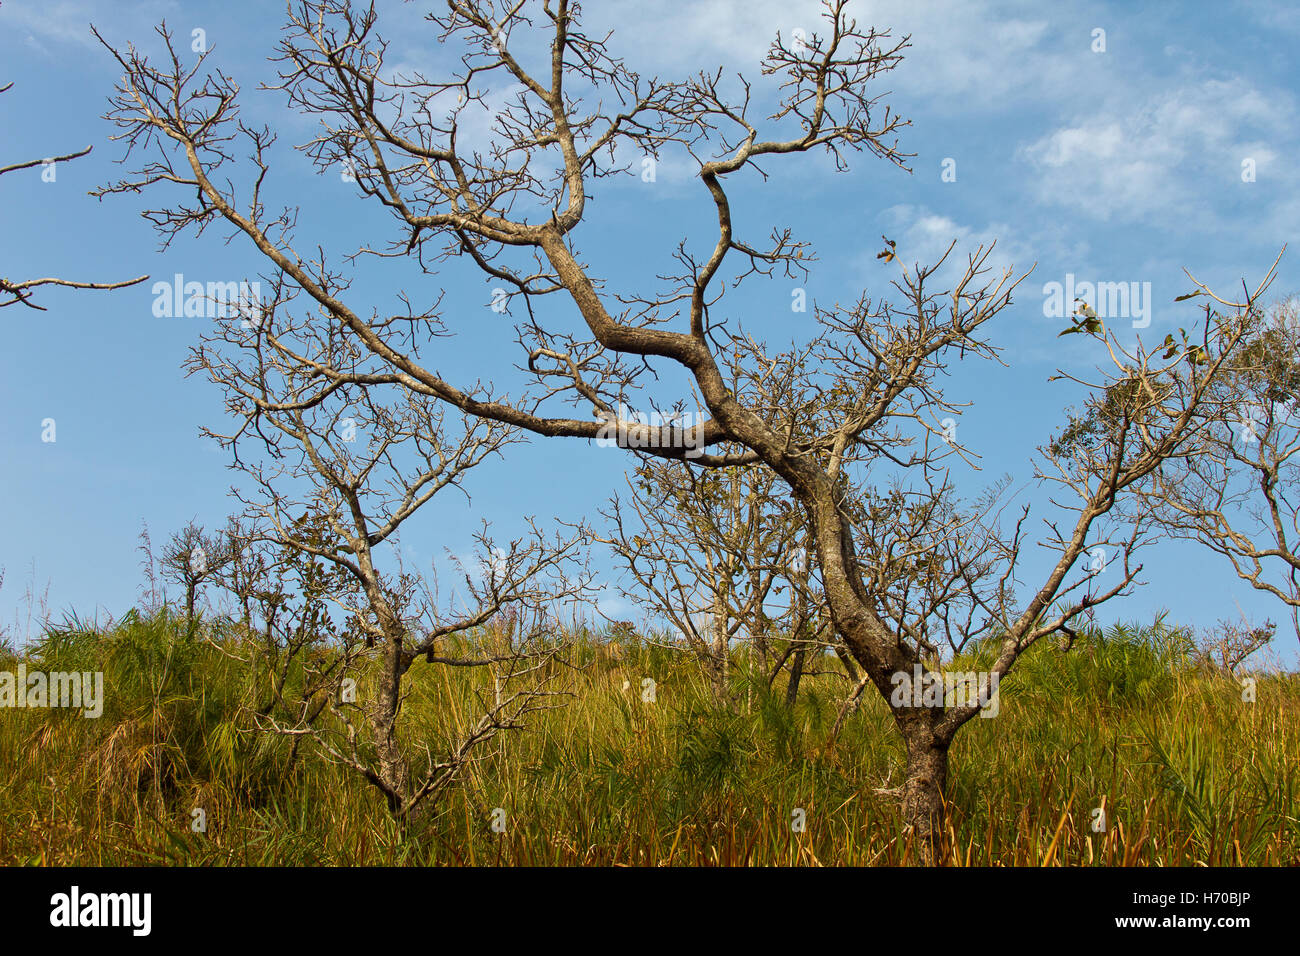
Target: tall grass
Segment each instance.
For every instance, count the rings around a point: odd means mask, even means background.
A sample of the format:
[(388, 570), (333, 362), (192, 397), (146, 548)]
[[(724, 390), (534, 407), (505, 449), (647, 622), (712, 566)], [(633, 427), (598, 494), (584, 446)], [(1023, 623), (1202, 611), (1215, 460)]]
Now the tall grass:
[[(720, 708), (689, 657), (618, 634), (617, 655), (605, 634), (575, 632), (563, 668), (567, 706), (534, 715), (526, 731), (500, 736), (477, 755), (454, 790), (399, 837), (378, 794), (353, 775), (288, 739), (254, 731), (251, 715), (267, 693), (254, 648), (215, 621), (191, 628), (166, 609), (94, 628), (72, 619), (50, 629), (26, 653), (28, 669), (103, 671), (107, 703), (99, 720), (61, 709), (0, 710), (0, 862), (8, 864), (341, 864), (894, 865), (912, 860), (896, 804), (904, 757), (884, 703), (867, 694), (831, 746), (827, 738), (850, 684), (831, 657), (818, 660), (792, 710), (738, 650), (731, 708)], [(1300, 682), (1294, 674), (1257, 675), (1256, 701), (1246, 703), (1236, 681), (1194, 668), (1184, 634), (1160, 623), (1080, 636), (1068, 654), (1051, 645), (1032, 649), (1003, 684), (1000, 715), (969, 722), (953, 748), (944, 860), (959, 865), (1275, 865), (1300, 863)], [(411, 743), (450, 741), (492, 683), (487, 671), (420, 664), (410, 674), (403, 729)], [(979, 646), (954, 666), (977, 668), (993, 651)], [(506, 811), (504, 833), (490, 827), (496, 808)], [(192, 830), (195, 808), (206, 814), (206, 833)], [(654, 702), (642, 700), (645, 678), (654, 680)]]

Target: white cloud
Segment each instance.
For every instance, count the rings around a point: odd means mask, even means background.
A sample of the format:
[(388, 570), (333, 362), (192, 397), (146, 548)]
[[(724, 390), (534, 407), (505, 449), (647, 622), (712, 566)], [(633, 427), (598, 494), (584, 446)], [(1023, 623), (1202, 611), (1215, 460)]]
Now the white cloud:
[(1257, 169), (1274, 163), (1278, 148), (1294, 139), (1295, 111), (1290, 95), (1266, 94), (1241, 77), (1187, 83), (1171, 90), (1153, 93), (1124, 108), (1108, 107), (1046, 134), (1022, 148), (1019, 155), (1037, 170), (1035, 187), (1039, 200), (1076, 209), (1095, 219), (1148, 220), (1155, 214), (1186, 221), (1207, 215), (1209, 203), (1223, 191), (1237, 188), (1242, 159), (1255, 158)]
[(1300, 32), (1300, 7), (1296, 6), (1292, 0), (1274, 0), (1270, 3), (1265, 0), (1250, 0), (1250, 2), (1238, 3), (1237, 6), (1244, 15), (1270, 29), (1288, 32)]
[[(984, 2), (951, 3), (940, 0), (882, 0), (848, 5), (847, 13), (861, 28), (888, 29), (897, 39), (909, 34), (913, 37), (901, 67), (880, 81), (881, 88), (934, 98), (938, 106), (957, 109), (971, 102), (1005, 105), (1014, 100), (1044, 96), (1052, 88), (1069, 89), (1076, 85), (1062, 70), (1056, 51), (1051, 48), (1049, 23), (1036, 16), (1022, 16), (1015, 12), (1027, 5)], [(750, 80), (757, 79), (759, 64), (778, 31), (788, 40), (795, 29), (825, 34), (822, 4), (813, 0), (696, 0), (667, 13), (651, 4), (601, 6), (588, 9), (586, 19), (590, 31), (614, 29), (616, 50), (637, 69), (694, 72), (703, 63), (724, 65), (726, 75), (741, 70)]]
[[(899, 204), (886, 209), (881, 216), (887, 236), (897, 243), (896, 250), (900, 259), (910, 269), (915, 264), (926, 266), (937, 262), (952, 243), (956, 244), (936, 279), (946, 282), (953, 280), (968, 265), (968, 257), (980, 247), (996, 246), (985, 265), (989, 271), (985, 279), (995, 278), (1010, 268), (1017, 276), (1027, 270), (1039, 256), (1035, 254), (1032, 246), (1016, 235), (1016, 230), (1006, 222), (991, 222), (981, 229), (959, 223), (950, 217), (911, 204)], [(873, 259), (878, 249), (872, 248), (869, 258)]]
[(89, 30), (92, 23), (101, 26), (111, 21), (114, 26), (140, 26), (157, 24), (167, 14), (177, 10), (176, 4), (170, 0), (143, 0), (127, 5), (96, 0), (6, 0), (0, 7), (0, 21), (7, 29), (28, 32), (27, 44), (42, 52), (47, 52), (42, 42), (98, 48), (98, 42)]

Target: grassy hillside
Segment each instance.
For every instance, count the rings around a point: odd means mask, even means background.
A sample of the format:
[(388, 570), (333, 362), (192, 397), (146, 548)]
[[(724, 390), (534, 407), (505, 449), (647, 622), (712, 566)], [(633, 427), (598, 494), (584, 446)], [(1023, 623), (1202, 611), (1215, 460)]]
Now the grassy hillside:
[[(130, 615), (101, 632), (71, 622), (50, 630), (25, 654), (28, 669), (104, 671), (106, 704), (98, 720), (70, 710), (0, 709), (0, 864), (797, 864), (899, 864), (910, 860), (891, 792), (901, 781), (902, 756), (884, 704), (868, 692), (831, 747), (827, 739), (849, 684), (833, 657), (820, 658), (792, 710), (785, 706), (784, 675), (770, 691), (737, 651), (732, 711), (715, 706), (691, 658), (628, 634), (575, 633), (556, 674), (563, 705), (531, 717), (527, 731), (504, 734), (486, 746), (450, 794), (416, 819), (399, 840), (380, 796), (356, 775), (323, 759), (309, 744), (254, 731), (253, 715), (269, 689), (256, 647), (209, 623), (192, 630), (166, 611)], [(1003, 685), (1000, 715), (969, 722), (954, 746), (945, 858), (958, 864), (1300, 865), (1300, 678), (1258, 674), (1256, 702), (1244, 702), (1238, 682), (1194, 667), (1184, 635), (1158, 626), (1083, 636), (1067, 654), (1049, 645), (1032, 650)], [(451, 740), (492, 682), (485, 668), (444, 668), (419, 662), (412, 670), (403, 726), (412, 747)], [(196, 807), (206, 813), (206, 833), (190, 828)], [(1104, 805), (1107, 827), (1093, 832), (1094, 809)], [(655, 701), (641, 700), (644, 679), (655, 680)], [(496, 807), (505, 810), (503, 833), (490, 828)]]

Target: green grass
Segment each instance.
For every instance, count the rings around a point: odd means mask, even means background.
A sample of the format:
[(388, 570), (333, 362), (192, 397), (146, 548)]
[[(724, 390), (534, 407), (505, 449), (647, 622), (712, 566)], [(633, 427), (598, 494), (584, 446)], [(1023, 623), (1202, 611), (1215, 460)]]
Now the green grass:
[[(107, 702), (101, 719), (61, 710), (0, 710), (0, 863), (112, 865), (623, 864), (821, 865), (906, 864), (912, 857), (891, 791), (902, 781), (902, 751), (883, 702), (868, 694), (830, 748), (826, 742), (848, 684), (832, 657), (820, 659), (792, 711), (785, 706), (783, 678), (770, 691), (738, 650), (733, 674), (734, 708), (718, 707), (691, 659), (662, 647), (626, 642), (621, 661), (607, 653), (605, 636), (578, 632), (562, 672), (566, 705), (532, 716), (527, 731), (503, 735), (483, 747), (456, 787), (415, 819), (400, 840), (380, 796), (356, 776), (285, 739), (253, 730), (252, 712), (266, 697), (266, 674), (251, 644), (227, 638), (212, 624), (192, 630), (166, 612), (129, 615), (102, 632), (70, 620), (27, 650), (28, 670), (103, 670)], [(1258, 675), (1257, 700), (1247, 704), (1234, 681), (1195, 669), (1183, 634), (1160, 625), (1081, 636), (1068, 654), (1049, 644), (1030, 651), (1003, 685), (1000, 716), (970, 721), (953, 748), (944, 860), (956, 864), (1284, 865), (1300, 863), (1300, 680), (1294, 675)], [(486, 671), (416, 663), (402, 728), (408, 743), (439, 749), (475, 711), (475, 695), (491, 685)], [(993, 651), (976, 647), (960, 666), (976, 669)], [(490, 815), (498, 807), (507, 811), (505, 833), (492, 832)], [(194, 808), (206, 811), (207, 832), (190, 830)], [(641, 681), (656, 681), (656, 702), (641, 701)], [(1094, 808), (1105, 806), (1106, 830), (1093, 832)], [(795, 810), (803, 810), (804, 831), (792, 830)]]

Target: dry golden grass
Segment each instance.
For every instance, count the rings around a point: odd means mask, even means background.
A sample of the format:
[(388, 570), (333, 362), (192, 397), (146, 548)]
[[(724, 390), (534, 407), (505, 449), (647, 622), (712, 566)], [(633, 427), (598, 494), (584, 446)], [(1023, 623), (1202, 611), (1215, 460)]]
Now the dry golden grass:
[[(126, 619), (104, 634), (74, 627), (32, 652), (46, 669), (103, 669), (108, 701), (100, 720), (55, 710), (0, 710), (0, 862), (10, 864), (810, 865), (902, 865), (914, 860), (891, 792), (901, 783), (901, 750), (883, 703), (867, 697), (831, 747), (826, 741), (848, 683), (828, 657), (805, 682), (796, 708), (786, 709), (781, 682), (769, 692), (737, 652), (733, 708), (716, 707), (690, 658), (621, 633), (616, 648), (602, 635), (575, 633), (560, 676), (570, 695), (564, 707), (535, 715), (527, 732), (506, 734), (483, 749), (449, 796), (419, 816), (399, 840), (380, 799), (364, 782), (307, 749), (291, 760), (289, 741), (252, 732), (247, 710), (259, 691), (251, 672), (161, 615)], [(953, 865), (1300, 865), (1300, 683), (1293, 674), (1257, 674), (1257, 700), (1248, 704), (1233, 680), (1194, 669), (1177, 633), (1158, 627), (1095, 634), (1066, 655), (1050, 647), (1031, 652), (1003, 686), (1000, 716), (971, 721), (954, 746), (943, 859)], [(409, 742), (438, 747), (461, 725), (490, 678), (484, 671), (419, 664), (413, 669), (403, 728)], [(494, 808), (507, 811), (505, 833), (489, 828)], [(206, 811), (207, 832), (190, 830), (195, 807)], [(656, 681), (655, 702), (642, 701), (643, 679)], [(1106, 828), (1094, 831), (1097, 808), (1105, 810)]]

